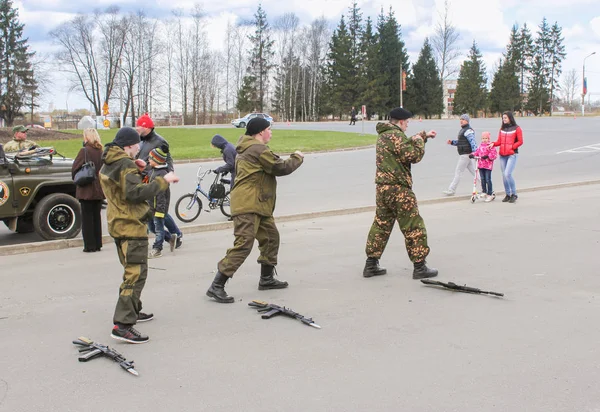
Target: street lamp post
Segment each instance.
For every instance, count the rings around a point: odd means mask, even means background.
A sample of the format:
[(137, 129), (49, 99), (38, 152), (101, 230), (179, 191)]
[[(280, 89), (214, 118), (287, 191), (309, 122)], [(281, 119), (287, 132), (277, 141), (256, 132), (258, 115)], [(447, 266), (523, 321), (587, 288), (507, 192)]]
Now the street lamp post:
[(585, 68), (585, 60), (589, 57), (597, 53), (593, 52), (587, 56), (583, 59), (583, 74), (582, 93), (582, 118), (585, 114), (585, 101), (586, 87)]

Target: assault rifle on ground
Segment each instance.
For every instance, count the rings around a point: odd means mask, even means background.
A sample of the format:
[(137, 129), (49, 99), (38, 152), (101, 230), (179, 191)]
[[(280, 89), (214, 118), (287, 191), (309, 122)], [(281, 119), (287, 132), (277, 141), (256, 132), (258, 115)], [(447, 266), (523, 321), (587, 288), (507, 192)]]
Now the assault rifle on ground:
[(307, 318), (302, 315), (291, 310), (291, 309), (262, 301), (254, 300), (248, 304), (249, 306), (255, 308), (259, 313), (263, 313), (261, 317), (263, 319), (269, 319), (273, 317), (278, 315), (282, 315), (297, 319), (303, 323), (310, 326), (320, 329), (321, 327), (314, 322), (312, 318)]
[(445, 283), (443, 282), (426, 279), (422, 279), (421, 282), (427, 285), (441, 286), (448, 289), (454, 290), (460, 292), (476, 294), (487, 294), (502, 297), (504, 296), (504, 294), (490, 291), (485, 291), (480, 289), (469, 287), (465, 285), (464, 286), (458, 285), (452, 282)]
[(96, 343), (89, 339), (84, 337), (80, 337), (72, 343), (82, 347), (78, 349), (80, 353), (84, 353), (77, 359), (81, 362), (86, 362), (100, 356), (104, 356), (109, 358), (118, 363), (125, 370), (134, 375), (138, 376), (138, 372), (134, 368), (134, 361), (128, 361), (117, 351), (108, 347), (108, 346)]

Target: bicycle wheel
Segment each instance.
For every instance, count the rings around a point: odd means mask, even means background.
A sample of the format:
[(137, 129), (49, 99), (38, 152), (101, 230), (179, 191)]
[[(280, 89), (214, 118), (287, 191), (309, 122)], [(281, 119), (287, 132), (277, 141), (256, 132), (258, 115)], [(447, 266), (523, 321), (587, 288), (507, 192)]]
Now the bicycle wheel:
[(220, 209), (223, 214), (227, 217), (231, 217), (230, 204), (230, 195), (229, 197), (230, 192), (227, 192), (224, 198), (220, 200)]
[(202, 203), (198, 196), (192, 193), (184, 195), (177, 200), (175, 207), (175, 213), (178, 219), (184, 222), (188, 223), (194, 221), (200, 214), (202, 210)]

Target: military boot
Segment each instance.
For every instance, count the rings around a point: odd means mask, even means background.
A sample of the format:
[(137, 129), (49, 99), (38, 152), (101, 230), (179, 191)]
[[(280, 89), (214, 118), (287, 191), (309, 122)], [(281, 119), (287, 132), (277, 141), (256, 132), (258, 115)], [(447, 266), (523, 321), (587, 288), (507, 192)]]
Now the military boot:
[(279, 289), (288, 288), (288, 282), (274, 279), (275, 267), (270, 265), (262, 264), (261, 267), (261, 274), (259, 283), (258, 288), (260, 290)]
[(388, 271), (384, 268), (379, 266), (379, 260), (375, 258), (367, 258), (365, 266), (363, 272), (363, 277), (369, 278), (374, 276), (385, 275)]
[(438, 274), (438, 270), (433, 268), (428, 268), (425, 261), (420, 262), (415, 262), (414, 264), (413, 279), (419, 279), (436, 277)]
[(218, 271), (209, 289), (207, 290), (206, 295), (213, 298), (220, 303), (234, 303), (234, 297), (228, 295), (224, 288), (226, 282), (229, 278)]

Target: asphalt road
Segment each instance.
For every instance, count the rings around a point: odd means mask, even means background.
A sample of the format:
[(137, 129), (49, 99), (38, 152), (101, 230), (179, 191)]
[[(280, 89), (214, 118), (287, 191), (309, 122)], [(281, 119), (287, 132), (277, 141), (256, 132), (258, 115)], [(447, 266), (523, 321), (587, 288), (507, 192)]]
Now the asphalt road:
[[(595, 179), (600, 178), (599, 164), (600, 158), (600, 117), (556, 118), (517, 118), (518, 123), (523, 127), (525, 144), (521, 148), (514, 176), (519, 188)], [(293, 174), (279, 179), (276, 215), (282, 215), (374, 205), (374, 149), (361, 150), (307, 155), (303, 166)], [(412, 120), (409, 125), (408, 133), (415, 133), (422, 129), (438, 131), (438, 138), (428, 143), (426, 155), (422, 162), (413, 168), (414, 189), (419, 199), (429, 199), (442, 196), (441, 191), (447, 188), (453, 176), (457, 158), (456, 148), (447, 145), (446, 140), (455, 138), (460, 127), (458, 120)], [(171, 211), (180, 196), (195, 189), (197, 166), (211, 169), (222, 162), (206, 162), (193, 164), (176, 164), (176, 172), (181, 178), (181, 183), (172, 186)], [(356, 126), (350, 126), (345, 122), (326, 122), (322, 123), (279, 123), (275, 125), (273, 139), (277, 139), (277, 129), (286, 128), (302, 130), (363, 131), (363, 124), (359, 121)], [(35, 234), (22, 235), (11, 233), (2, 225), (0, 229), (0, 245), (28, 242), (40, 240)], [(479, 140), (482, 131), (490, 131), (495, 137), (500, 124), (500, 119), (471, 119)], [(202, 214), (193, 224), (219, 222), (227, 219), (218, 211)], [(473, 181), (466, 172), (456, 194), (471, 194)], [(503, 191), (499, 165), (497, 161), (492, 176), (495, 190)], [(376, 134), (375, 129), (376, 122), (364, 122), (364, 133)], [(581, 148), (574, 152), (564, 152), (576, 148)]]
[[(145, 310), (156, 313), (154, 321), (138, 325), (152, 339), (145, 345), (125, 345), (110, 339), (111, 320), (121, 272), (113, 244), (88, 257), (77, 248), (2, 257), (0, 288), (0, 412), (140, 411), (147, 412), (177, 411), (318, 412), (324, 411), (504, 412), (508, 411), (597, 412), (600, 406), (595, 386), (600, 378), (598, 351), (600, 312), (598, 185), (522, 194), (518, 204), (456, 202), (421, 206), (432, 250), (429, 263), (440, 270), (439, 280), (505, 293), (504, 298), (463, 294), (427, 287), (410, 278), (411, 269), (400, 232), (396, 230), (381, 261), (389, 273), (379, 278), (362, 279), (365, 238), (373, 217), (371, 213), (298, 221), (280, 225), (282, 241), (278, 273), (292, 285), (286, 290), (257, 292), (258, 270), (256, 249), (226, 288), (237, 301), (229, 306), (210, 301), (204, 293), (214, 275), (215, 266), (233, 240), (230, 230), (188, 235), (186, 247), (152, 262), (143, 298)], [(79, 364), (72, 339), (82, 335), (116, 347), (126, 358), (135, 360), (140, 376), (135, 378), (105, 358)], [(268, 300), (314, 318), (323, 327), (319, 331), (287, 318), (264, 320), (246, 304), (252, 299)]]

